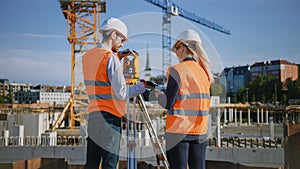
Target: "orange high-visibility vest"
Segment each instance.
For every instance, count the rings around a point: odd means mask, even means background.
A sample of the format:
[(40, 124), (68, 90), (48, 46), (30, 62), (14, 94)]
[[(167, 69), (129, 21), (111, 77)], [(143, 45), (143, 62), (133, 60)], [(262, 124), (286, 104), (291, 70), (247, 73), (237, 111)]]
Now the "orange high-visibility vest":
[(126, 101), (122, 100), (118, 100), (112, 87), (108, 77), (106, 69), (109, 58), (113, 53), (104, 49), (100, 48), (94, 48), (87, 52), (82, 58), (82, 66), (84, 81), (89, 99), (88, 112), (90, 113), (96, 111), (104, 111), (112, 114), (118, 117), (122, 117), (125, 112), (125, 107)]
[[(176, 99), (175, 103), (168, 112), (166, 120), (166, 132), (183, 134), (198, 135), (206, 134), (208, 129), (208, 114), (210, 106), (210, 84), (209, 79), (206, 73), (202, 67), (198, 63), (194, 61), (185, 61), (185, 62), (172, 66), (179, 74), (180, 81), (178, 95)], [(171, 70), (169, 68), (168, 72)]]

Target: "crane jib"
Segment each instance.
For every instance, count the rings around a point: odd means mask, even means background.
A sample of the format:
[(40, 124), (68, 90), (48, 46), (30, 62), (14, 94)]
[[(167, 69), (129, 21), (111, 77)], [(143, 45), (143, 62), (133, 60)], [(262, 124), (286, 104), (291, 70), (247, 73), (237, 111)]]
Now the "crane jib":
[[(198, 16), (194, 13), (188, 12), (190, 11), (185, 10), (174, 3), (170, 3), (170, 1), (160, 0), (144, 0), (155, 5), (161, 8), (165, 11), (167, 12), (171, 12), (171, 10), (167, 10), (170, 9), (177, 9), (172, 11), (176, 11), (176, 15), (178, 15), (189, 20), (207, 27), (212, 29), (226, 34), (229, 35), (231, 34), (231, 31), (217, 24), (202, 17)], [(172, 14), (174, 13), (169, 13)]]

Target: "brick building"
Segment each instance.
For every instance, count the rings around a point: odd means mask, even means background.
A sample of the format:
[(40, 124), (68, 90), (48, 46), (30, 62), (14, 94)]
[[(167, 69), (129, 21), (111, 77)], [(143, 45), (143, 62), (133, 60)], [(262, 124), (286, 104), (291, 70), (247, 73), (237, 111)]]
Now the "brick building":
[(274, 77), (282, 82), (285, 82), (287, 78), (292, 78), (293, 82), (294, 81), (298, 79), (298, 68), (297, 64), (292, 63), (285, 60), (280, 60), (267, 61), (261, 62), (255, 62), (252, 66), (251, 64), (250, 73), (250, 79), (251, 81), (255, 79), (258, 75), (265, 76), (274, 76)]

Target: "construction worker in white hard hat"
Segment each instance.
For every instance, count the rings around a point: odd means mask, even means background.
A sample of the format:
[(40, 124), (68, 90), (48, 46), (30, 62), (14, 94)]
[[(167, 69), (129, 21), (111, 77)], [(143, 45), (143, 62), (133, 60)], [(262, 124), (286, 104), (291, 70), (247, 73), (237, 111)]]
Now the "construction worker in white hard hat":
[(88, 124), (87, 155), (85, 169), (98, 169), (101, 161), (102, 161), (102, 169), (116, 169), (119, 158), (118, 152), (119, 153), (121, 134), (121, 120), (125, 112), (125, 108), (126, 100), (141, 94), (145, 91), (144, 83), (141, 82), (135, 85), (127, 86), (124, 78), (120, 59), (125, 56), (118, 50), (123, 46), (123, 42), (128, 41), (127, 34), (127, 27), (122, 21), (116, 18), (112, 18), (105, 20), (101, 28), (101, 34), (103, 38), (102, 42), (96, 47), (88, 51), (82, 58), (82, 66), (84, 81), (89, 99), (88, 110), (89, 115)]
[(197, 32), (193, 30), (185, 30), (179, 34), (176, 43), (173, 45), (172, 50), (177, 56), (179, 63), (169, 67), (167, 75), (167, 87), (165, 92), (155, 92), (160, 105), (168, 109), (166, 120), (166, 140), (167, 156), (171, 169), (186, 169), (188, 164), (189, 169), (205, 169), (205, 155), (208, 126), (208, 114), (210, 107), (210, 86), (213, 79), (208, 58), (203, 50), (201, 38)]

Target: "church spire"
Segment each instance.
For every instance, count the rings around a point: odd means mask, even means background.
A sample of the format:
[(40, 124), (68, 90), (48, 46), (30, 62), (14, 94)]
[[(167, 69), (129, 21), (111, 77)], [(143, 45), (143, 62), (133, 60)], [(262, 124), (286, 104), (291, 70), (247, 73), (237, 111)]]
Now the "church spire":
[(151, 71), (150, 63), (150, 59), (149, 48), (149, 42), (147, 42), (147, 54), (146, 58), (147, 56), (146, 60), (146, 64), (145, 71)]
[(149, 46), (149, 42), (147, 42), (147, 54), (146, 58), (147, 56), (146, 61), (146, 65), (144, 70), (145, 72), (145, 80), (149, 80), (151, 76), (151, 70), (152, 70), (150, 66), (150, 59)]

